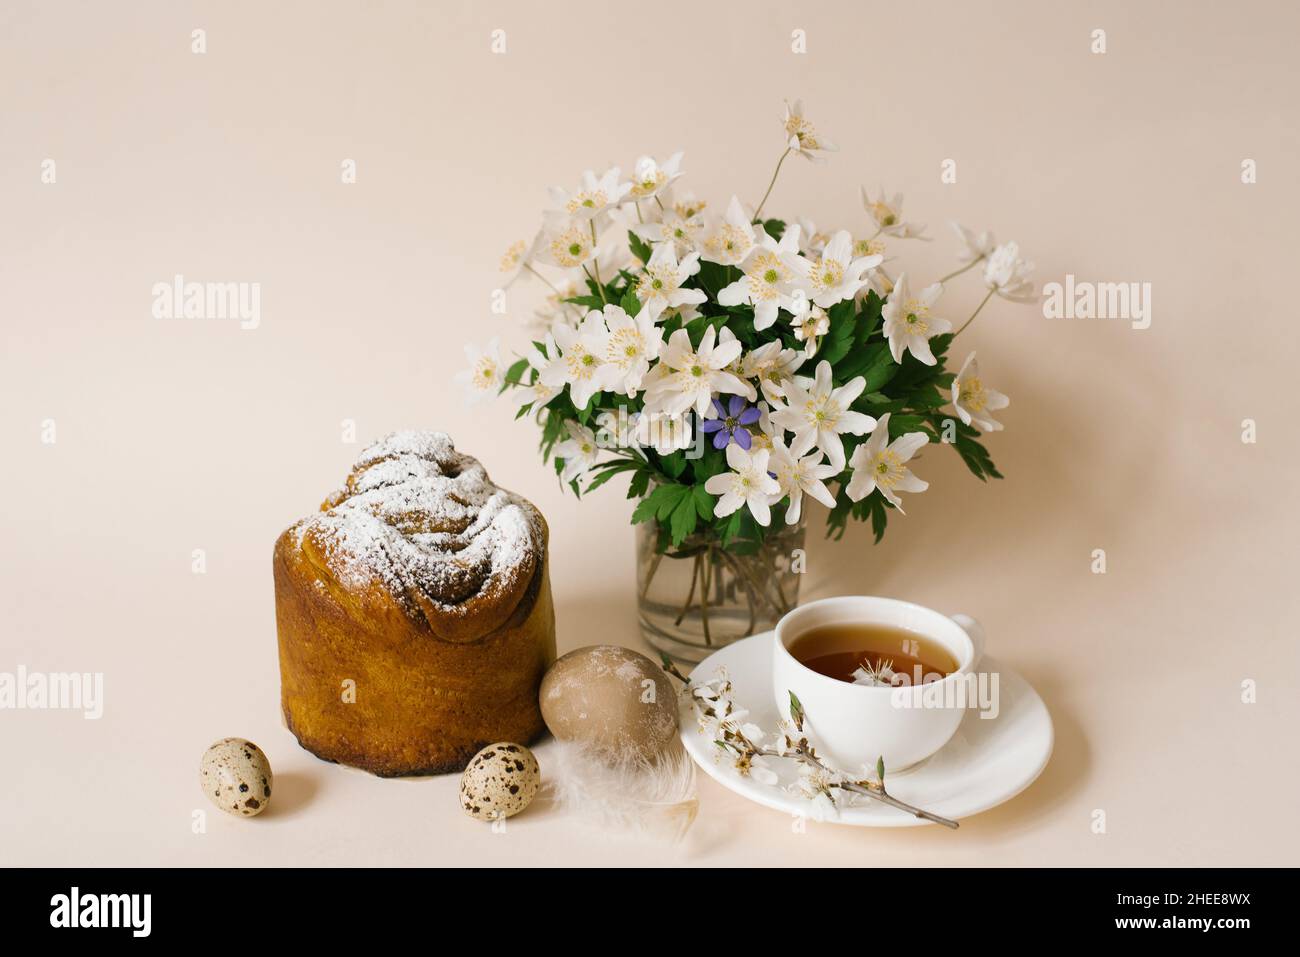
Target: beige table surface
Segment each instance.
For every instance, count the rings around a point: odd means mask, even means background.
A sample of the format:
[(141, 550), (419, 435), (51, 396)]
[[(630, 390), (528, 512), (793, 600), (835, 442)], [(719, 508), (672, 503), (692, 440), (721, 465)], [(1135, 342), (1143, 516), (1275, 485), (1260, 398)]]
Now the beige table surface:
[[(249, 3), (6, 3), (0, 11), (0, 670), (103, 672), (106, 712), (97, 722), (63, 711), (0, 711), (0, 864), (156, 864), (1200, 865), (1297, 863), (1297, 445), (1297, 83), (1295, 6), (1282, 3), (895, 4), (653, 3), (483, 4)], [(734, 191), (755, 202), (780, 150), (781, 99), (797, 96), (840, 151), (825, 167), (790, 161), (769, 209), (861, 229), (860, 185), (898, 189), (936, 240), (907, 249), (909, 267), (930, 278), (953, 267), (950, 218), (1019, 240), (1041, 279), (1151, 282), (1153, 323), (1044, 319), (1038, 310), (994, 301), (964, 338), (1013, 403), (990, 447), (1007, 480), (982, 487), (947, 449), (930, 449), (916, 470), (933, 483), (875, 548), (861, 527), (836, 544), (813, 535), (805, 594), (883, 593), (981, 617), (994, 650), (1042, 692), (1057, 728), (1057, 752), (1042, 778), (1017, 800), (946, 830), (875, 831), (792, 823), (703, 780), (699, 823), (678, 847), (616, 840), (538, 806), (497, 835), (459, 812), (455, 777), (389, 782), (316, 761), (281, 727), (269, 555), (274, 537), (336, 485), (361, 446), (340, 441), (342, 420), (354, 420), (360, 444), (396, 427), (441, 428), (549, 516), (560, 650), (602, 641), (641, 646), (634, 620), (632, 532), (618, 483), (577, 503), (535, 456), (536, 430), (501, 402), (468, 409), (451, 383), (468, 339), (522, 346), (532, 290), (512, 292), (508, 320), (488, 310), (501, 250), (533, 229), (548, 185), (573, 181), (583, 168), (685, 149), (689, 187), (721, 204)], [(272, 811), (251, 822), (209, 813), (205, 834), (192, 832), (198, 756), (212, 739), (250, 736), (272, 755), (279, 785)], [(151, 285), (175, 276), (261, 283), (261, 327), (153, 320)], [(958, 319), (979, 301), (978, 282), (965, 276), (944, 299)], [(958, 183), (940, 183), (942, 160), (957, 160)], [(207, 53), (190, 53), (191, 30), (206, 29)], [(1239, 181), (1245, 158), (1258, 162), (1257, 184)], [(339, 164), (351, 158), (359, 181), (342, 186)], [(1107, 30), (1107, 53), (1088, 51), (1096, 28)], [(490, 53), (492, 30), (506, 30), (506, 54)], [(206, 551), (207, 574), (191, 573), (192, 550)], [(1256, 420), (1258, 442), (1241, 442), (1242, 420)], [(808, 53), (791, 53), (791, 31), (804, 30)], [(1089, 569), (1096, 548), (1107, 551), (1107, 574)], [(44, 420), (55, 420), (57, 443), (40, 442)], [(41, 183), (44, 160), (56, 161), (57, 182)]]

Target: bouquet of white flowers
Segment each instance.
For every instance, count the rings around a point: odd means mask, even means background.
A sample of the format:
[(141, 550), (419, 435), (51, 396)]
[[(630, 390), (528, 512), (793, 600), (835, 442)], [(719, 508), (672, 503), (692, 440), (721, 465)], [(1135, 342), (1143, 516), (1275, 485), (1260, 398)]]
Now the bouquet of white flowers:
[[(1000, 477), (979, 436), (1003, 427), (992, 415), (1009, 404), (1007, 397), (985, 385), (972, 352), (954, 375), (945, 361), (953, 341), (994, 294), (1019, 302), (1038, 298), (1017, 247), (953, 224), (961, 245), (959, 269), (927, 285), (895, 266), (897, 247), (924, 237), (924, 226), (903, 219), (902, 196), (862, 192), (867, 226), (827, 234), (804, 219), (764, 218), (764, 209), (785, 160), (793, 153), (815, 161), (835, 147), (817, 133), (797, 102), (785, 108), (785, 146), (763, 198), (751, 209), (734, 196), (719, 212), (679, 189), (681, 152), (662, 162), (642, 156), (628, 181), (617, 168), (584, 174), (575, 190), (556, 188), (537, 235), (510, 248), (503, 262), (509, 284), (522, 277), (538, 277), (552, 292), (538, 316), (538, 336), (524, 356), (505, 368), (495, 339), (485, 350), (468, 346), (471, 368), (461, 376), (474, 396), (509, 391), (542, 428), (541, 452), (576, 493), (593, 490), (623, 472), (630, 476), (628, 496), (639, 500), (631, 519), (651, 529), (655, 568), (663, 556), (695, 559), (685, 614), (700, 619), (709, 645), (708, 600), (725, 601), (722, 575), (742, 556), (763, 555), (767, 571), (735, 571), (728, 588), (746, 595), (752, 628), (788, 608), (791, 596), (766, 587), (781, 558), (766, 548), (777, 527), (800, 525), (805, 495), (827, 506), (829, 533), (840, 535), (849, 519), (870, 520), (878, 542), (891, 509), (902, 513), (901, 493), (919, 493), (928, 487), (909, 465), (927, 442), (951, 444), (977, 477)], [(956, 329), (938, 302), (948, 280), (978, 267), (988, 292), (968, 320)]]

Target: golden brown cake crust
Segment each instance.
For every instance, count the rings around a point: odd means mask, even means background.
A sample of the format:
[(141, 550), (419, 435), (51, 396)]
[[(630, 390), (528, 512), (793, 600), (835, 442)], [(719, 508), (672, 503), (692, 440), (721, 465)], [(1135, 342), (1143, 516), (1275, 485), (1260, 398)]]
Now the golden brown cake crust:
[(392, 434), (364, 451), (342, 489), (326, 499), (321, 511), (286, 530), (276, 542), (273, 558), (283, 711), (287, 725), (305, 749), (323, 758), (388, 776), (458, 771), (485, 744), (505, 740), (528, 744), (544, 730), (536, 697), (541, 678), (555, 657), (554, 616), (547, 570), (547, 527), (539, 512), (525, 500), (492, 484), (478, 461), (458, 453), (442, 433), (409, 432)]

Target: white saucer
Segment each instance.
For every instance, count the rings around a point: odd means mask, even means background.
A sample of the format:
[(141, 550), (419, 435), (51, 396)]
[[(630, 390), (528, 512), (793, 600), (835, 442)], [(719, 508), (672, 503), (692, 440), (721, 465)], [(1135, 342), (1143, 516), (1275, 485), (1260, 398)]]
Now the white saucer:
[[(1054, 735), (1051, 719), (1044, 702), (1023, 677), (986, 655), (979, 670), (999, 673), (999, 711), (997, 718), (985, 719), (972, 709), (943, 749), (919, 765), (886, 778), (887, 789), (895, 798), (957, 821), (1002, 804), (1029, 786), (1045, 768), (1053, 748)], [(769, 631), (726, 646), (696, 665), (693, 675), (704, 681), (713, 677), (719, 668), (725, 668), (731, 680), (736, 706), (750, 711), (747, 719), (770, 733), (777, 728), (778, 716), (771, 684), (774, 634)], [(765, 785), (739, 775), (708, 736), (700, 732), (693, 712), (683, 710), (681, 740), (699, 767), (722, 785), (759, 804), (794, 815), (818, 816), (814, 803), (783, 788), (798, 778), (795, 761), (770, 758), (769, 765), (780, 777), (779, 785)], [(861, 796), (850, 806), (841, 799), (838, 811), (824, 819), (831, 822), (872, 827), (908, 827), (930, 823)]]

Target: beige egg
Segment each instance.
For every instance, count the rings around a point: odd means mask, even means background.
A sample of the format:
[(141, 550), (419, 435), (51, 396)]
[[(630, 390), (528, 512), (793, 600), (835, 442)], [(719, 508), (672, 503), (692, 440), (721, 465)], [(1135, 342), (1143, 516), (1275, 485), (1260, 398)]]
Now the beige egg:
[(549, 730), (557, 739), (580, 742), (617, 758), (637, 757), (653, 761), (678, 736), (678, 709), (675, 689), (664, 671), (646, 656), (626, 648), (604, 645), (582, 648), (562, 656), (544, 676), (539, 693), (542, 716)]
[(460, 789), (460, 802), (466, 813), (479, 820), (492, 821), (513, 816), (524, 810), (532, 801), (539, 791), (541, 779), (539, 765), (531, 751), (522, 745), (502, 741), (483, 748), (472, 758), (462, 774)]
[(246, 739), (232, 737), (222, 739), (210, 746), (202, 756), (200, 767), (200, 786), (211, 802), (228, 813), (242, 817), (256, 816), (267, 808), (272, 794), (273, 776), (269, 760), (262, 750)]

